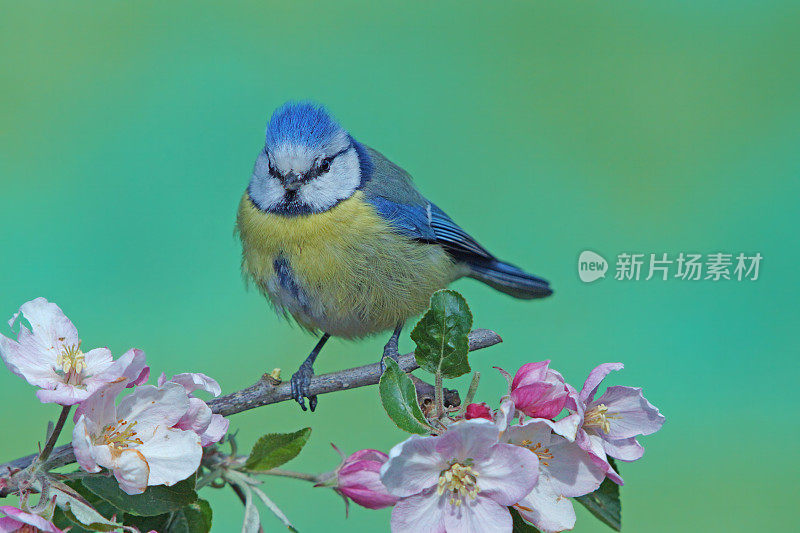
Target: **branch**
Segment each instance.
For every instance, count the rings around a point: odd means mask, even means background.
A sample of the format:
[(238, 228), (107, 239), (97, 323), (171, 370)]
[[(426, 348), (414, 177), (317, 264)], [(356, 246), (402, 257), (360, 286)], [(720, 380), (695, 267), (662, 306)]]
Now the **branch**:
[[(207, 402), (214, 413), (228, 416), (259, 407), (292, 399), (290, 382), (275, 383), (266, 374), (253, 385), (239, 391), (213, 399)], [(317, 376), (312, 379), (310, 386), (310, 395), (324, 394), (377, 384), (381, 375), (380, 362)], [(469, 333), (469, 350), (473, 351), (492, 346), (502, 342), (501, 337), (495, 332), (485, 329), (476, 329)], [(76, 462), (71, 443), (54, 448), (47, 462), (48, 468), (55, 468)], [(0, 476), (9, 470), (24, 469), (38, 456), (34, 454), (0, 465)], [(398, 361), (401, 368), (408, 373), (419, 368), (412, 353), (399, 356)], [(415, 380), (418, 384), (418, 389), (431, 386), (421, 381)], [(0, 497), (5, 496), (0, 490)]]

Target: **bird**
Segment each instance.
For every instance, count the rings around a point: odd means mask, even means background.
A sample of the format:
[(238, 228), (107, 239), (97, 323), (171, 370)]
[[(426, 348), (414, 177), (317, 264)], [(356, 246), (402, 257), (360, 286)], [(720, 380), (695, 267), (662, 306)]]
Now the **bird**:
[(383, 332), (392, 332), (381, 357), (398, 358), (398, 342), (404, 323), (427, 310), (431, 295), (461, 277), (470, 277), (514, 298), (533, 299), (549, 296), (553, 292), (548, 282), (494, 256), (418, 190), (407, 172), (376, 150), (356, 140), (324, 107), (308, 101), (290, 101), (275, 110), (268, 121), (264, 145), (256, 159), (251, 178), (238, 206), (236, 229), (242, 244), (242, 272), (272, 304), (276, 312), (320, 338), (291, 380), (291, 395), (305, 412), (305, 398), (314, 412), (318, 399), (309, 393), (314, 362), (330, 336), (358, 339)]

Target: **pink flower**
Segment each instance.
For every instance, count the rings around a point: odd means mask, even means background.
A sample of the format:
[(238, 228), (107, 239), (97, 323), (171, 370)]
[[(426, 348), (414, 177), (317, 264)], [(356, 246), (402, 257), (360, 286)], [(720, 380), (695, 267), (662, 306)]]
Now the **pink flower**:
[(0, 533), (23, 533), (27, 532), (58, 533), (64, 533), (61, 529), (57, 528), (53, 523), (38, 515), (25, 512), (18, 508), (10, 506), (2, 506), (0, 509), (7, 517), (0, 518)]
[[(357, 504), (370, 509), (379, 509), (395, 505), (398, 498), (389, 493), (380, 480), (381, 467), (388, 461), (388, 455), (377, 450), (365, 449), (356, 452), (344, 459), (342, 463), (333, 474), (335, 478), (333, 489), (344, 497), (349, 498)], [(330, 484), (323, 482), (317, 486), (325, 486)]]
[[(532, 418), (554, 419), (564, 409), (568, 396), (567, 387), (561, 374), (548, 368), (550, 361), (544, 361), (525, 364), (519, 369), (510, 384), (509, 389), (509, 394), (514, 403), (517, 410)], [(508, 379), (508, 373), (500, 369)]]
[[(203, 390), (217, 396), (221, 393), (221, 389), (217, 381), (202, 373), (182, 373), (172, 377), (169, 381), (183, 386), (189, 397), (189, 408), (187, 412), (174, 427), (179, 429), (195, 431), (201, 438), (202, 447), (206, 447), (221, 440), (228, 430), (229, 421), (221, 415), (213, 414), (208, 405), (202, 400), (192, 395), (195, 390)], [(161, 386), (167, 382), (165, 374), (162, 373), (158, 380), (158, 385)]]
[(197, 433), (173, 427), (188, 413), (191, 403), (184, 387), (175, 383), (166, 383), (158, 388), (151, 385), (141, 385), (115, 405), (115, 400), (126, 385), (126, 380), (122, 378), (98, 390), (81, 404), (82, 411), (73, 431), (73, 447), (77, 461), (84, 470), (95, 473), (106, 467), (112, 471), (122, 490), (129, 494), (140, 494), (150, 485), (172, 485), (190, 476), (199, 467), (202, 455), (201, 440)]
[(488, 407), (484, 401), (483, 403), (477, 404), (473, 403), (468, 405), (466, 409), (465, 416), (467, 420), (478, 418), (489, 420), (493, 420), (491, 411)]
[(85, 353), (81, 349), (81, 342), (75, 327), (58, 306), (41, 297), (22, 305), (19, 311), (8, 322), (12, 329), (21, 313), (29, 323), (31, 330), (20, 324), (16, 341), (0, 334), (0, 355), (11, 372), (40, 388), (36, 395), (43, 403), (57, 403), (63, 405), (74, 405), (84, 400), (103, 385), (124, 376), (130, 380), (130, 387), (148, 378), (149, 369), (145, 364), (145, 354), (139, 350), (131, 350), (115, 362), (108, 348), (97, 348)]
[(397, 445), (390, 451), (388, 460), (381, 469), (381, 480), (389, 492), (400, 498), (392, 511), (391, 528), (394, 533), (407, 532), (483, 531), (512, 532), (512, 521), (508, 507), (515, 504), (531, 492), (538, 479), (538, 460), (536, 455), (516, 446), (499, 442), (499, 428), (493, 423), (480, 418), (453, 423), (441, 436), (422, 437), (417, 434)]
[(596, 392), (604, 378), (612, 371), (623, 369), (622, 363), (606, 363), (598, 366), (591, 371), (580, 393), (572, 390), (569, 408), (575, 411), (581, 418), (581, 425), (576, 436), (576, 441), (581, 447), (592, 455), (596, 463), (604, 469), (611, 480), (621, 485), (623, 481), (610, 465), (606, 456), (610, 456), (625, 461), (633, 461), (639, 459), (645, 451), (635, 438), (638, 435), (649, 435), (659, 430), (663, 425), (665, 418), (658, 409), (645, 399), (640, 388), (621, 386), (608, 387), (600, 398), (594, 399)]
[(539, 471), (538, 483), (529, 494), (515, 505), (521, 516), (543, 532), (558, 532), (573, 529), (575, 522), (575, 513), (570, 498), (587, 494), (597, 489), (606, 475), (604, 470), (593, 462), (592, 457), (576, 443), (554, 433), (544, 419), (508, 427), (501, 438), (502, 441), (511, 443), (531, 451), (538, 457)]

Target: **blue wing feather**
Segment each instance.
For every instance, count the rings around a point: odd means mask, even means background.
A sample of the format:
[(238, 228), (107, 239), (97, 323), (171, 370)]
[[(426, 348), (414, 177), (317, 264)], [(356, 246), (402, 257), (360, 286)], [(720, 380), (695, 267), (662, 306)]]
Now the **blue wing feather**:
[(434, 204), (414, 205), (394, 202), (383, 197), (372, 197), (367, 199), (382, 217), (387, 220), (402, 234), (413, 239), (434, 243), (438, 243), (451, 253), (460, 254), (475, 255), (486, 258), (493, 258), (491, 254), (454, 222), (450, 217)]

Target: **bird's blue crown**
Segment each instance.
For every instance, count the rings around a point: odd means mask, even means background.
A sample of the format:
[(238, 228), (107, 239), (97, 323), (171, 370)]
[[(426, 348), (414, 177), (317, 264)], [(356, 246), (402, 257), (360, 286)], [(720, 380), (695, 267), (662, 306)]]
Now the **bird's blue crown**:
[(322, 106), (317, 106), (308, 102), (288, 102), (273, 113), (269, 122), (266, 133), (266, 142), (268, 147), (275, 147), (285, 143), (309, 146), (313, 148), (321, 147), (330, 141), (342, 128)]

